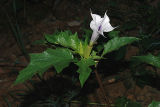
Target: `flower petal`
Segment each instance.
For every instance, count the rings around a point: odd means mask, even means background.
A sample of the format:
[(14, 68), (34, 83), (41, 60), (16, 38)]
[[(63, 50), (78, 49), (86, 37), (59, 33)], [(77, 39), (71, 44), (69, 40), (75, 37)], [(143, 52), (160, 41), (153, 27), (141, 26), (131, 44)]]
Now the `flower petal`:
[(101, 23), (102, 22), (96, 23), (93, 19), (90, 24), (90, 28), (93, 30), (99, 31), (98, 30), (98, 28)]
[(99, 37), (99, 33), (97, 31), (93, 31), (92, 36), (90, 42), (91, 44), (95, 42)]
[(103, 33), (104, 32), (109, 32), (116, 28), (117, 27), (112, 27), (110, 23), (110, 20), (105, 11), (104, 18), (100, 18), (102, 17), (96, 14), (92, 14), (92, 13), (91, 11), (91, 15), (93, 19), (90, 24), (90, 28), (93, 30), (92, 36), (90, 42), (90, 44), (93, 44), (99, 37), (99, 35), (101, 35), (105, 37), (106, 38)]
[[(105, 29), (107, 29), (107, 28), (111, 29), (112, 27), (110, 24), (110, 20), (106, 13), (106, 11), (103, 19), (103, 20), (101, 24), (102, 28), (101, 30), (104, 31), (109, 31)], [(113, 30), (113, 29), (112, 28), (112, 30)]]
[(96, 30), (97, 28), (97, 27), (96, 23), (92, 20), (90, 23), (90, 27), (92, 30)]
[(102, 17), (96, 14), (93, 14), (91, 13), (92, 18), (95, 23), (100, 23), (101, 22), (103, 18), (100, 18)]
[(105, 37), (103, 32), (105, 31), (99, 31), (98, 33), (104, 37), (107, 38), (106, 35)]
[(110, 20), (105, 11), (104, 18), (105, 23), (106, 22), (110, 22)]
[(105, 23), (105, 25), (103, 27), (103, 31), (105, 32), (109, 32), (113, 30), (114, 29), (116, 28), (112, 27), (110, 23)]

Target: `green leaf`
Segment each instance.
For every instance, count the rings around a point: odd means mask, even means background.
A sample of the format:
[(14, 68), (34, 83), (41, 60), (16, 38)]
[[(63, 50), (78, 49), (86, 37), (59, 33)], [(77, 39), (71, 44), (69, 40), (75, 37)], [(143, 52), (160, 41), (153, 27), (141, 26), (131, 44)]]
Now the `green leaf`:
[(121, 47), (131, 43), (135, 41), (138, 41), (139, 39), (135, 37), (116, 37), (110, 40), (105, 44), (104, 45), (104, 50), (102, 54), (102, 56), (108, 53), (118, 49)]
[(90, 38), (90, 36), (91, 36), (93, 31), (90, 29), (84, 29), (86, 28), (82, 29), (84, 33), (84, 35)]
[(132, 59), (133, 61), (137, 61), (136, 60), (140, 62), (149, 64), (158, 68), (160, 68), (160, 57), (155, 56), (151, 54), (147, 54), (149, 55), (141, 56), (133, 56)]
[(108, 35), (110, 38), (119, 37), (119, 35), (120, 31), (112, 31), (108, 33)]
[(160, 107), (160, 102), (156, 101), (152, 101), (151, 105), (150, 103), (148, 107)]
[(46, 40), (51, 43), (63, 46), (69, 48), (73, 49), (73, 50), (81, 56), (85, 58), (88, 58), (89, 55), (87, 54), (88, 50), (88, 37), (86, 37), (85, 41), (82, 41), (78, 38), (77, 33), (73, 34), (72, 33), (68, 31), (63, 31), (65, 32), (56, 33), (52, 35), (45, 35)]
[(32, 43), (34, 45), (45, 45), (47, 42), (44, 40), (37, 40)]
[(126, 53), (126, 46), (119, 48), (117, 52), (116, 51), (114, 59), (118, 61), (119, 60), (123, 59), (125, 57)]
[(98, 59), (98, 60), (102, 59), (102, 57), (97, 55), (97, 52), (93, 50), (91, 54), (90, 58), (94, 59)]
[(131, 101), (129, 101), (127, 105), (126, 103), (127, 106), (125, 107), (142, 107), (140, 103)]
[(136, 102), (134, 102), (124, 97), (120, 97), (122, 98), (117, 98), (115, 102), (115, 107), (142, 107), (140, 103)]
[(81, 85), (82, 88), (85, 82), (88, 78), (89, 77), (92, 70), (91, 70), (90, 66), (95, 65), (95, 64), (94, 60), (89, 58), (90, 59), (82, 59), (77, 63), (76, 63), (79, 67), (80, 68), (76, 71), (79, 73), (79, 78)]
[(99, 52), (101, 52), (104, 48), (104, 46), (100, 44), (101, 45), (96, 46), (96, 50)]
[(80, 41), (77, 35), (77, 33), (73, 34), (72, 35), (69, 31), (66, 31), (58, 33), (51, 35), (47, 35), (46, 33), (45, 37), (48, 42), (55, 44), (61, 45), (65, 47), (72, 48), (74, 50), (78, 51), (79, 47)]
[(29, 65), (24, 69), (21, 71), (20, 72), (15, 82), (13, 83), (16, 84), (21, 83), (31, 78), (33, 78), (31, 77), (37, 73), (42, 73), (46, 71), (49, 67), (54, 66), (58, 73), (60, 73), (64, 68), (68, 66), (71, 61), (73, 60), (73, 56), (71, 52), (69, 51), (71, 50), (59, 48), (55, 49), (50, 49), (50, 48), (48, 49), (42, 53), (32, 54), (29, 56), (31, 57)]

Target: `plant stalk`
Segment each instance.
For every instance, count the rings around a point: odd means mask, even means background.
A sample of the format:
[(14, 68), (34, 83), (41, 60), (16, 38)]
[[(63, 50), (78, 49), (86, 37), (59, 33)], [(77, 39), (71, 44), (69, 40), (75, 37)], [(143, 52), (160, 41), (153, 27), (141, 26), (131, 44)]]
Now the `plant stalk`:
[(110, 107), (110, 103), (108, 98), (107, 97), (105, 92), (104, 89), (102, 82), (98, 73), (96, 69), (94, 71), (96, 75), (96, 78), (100, 87), (102, 93), (105, 99), (106, 105), (106, 107)]
[(90, 55), (92, 50), (93, 46), (88, 45), (85, 50), (84, 58), (85, 56), (85, 58), (89, 58)]

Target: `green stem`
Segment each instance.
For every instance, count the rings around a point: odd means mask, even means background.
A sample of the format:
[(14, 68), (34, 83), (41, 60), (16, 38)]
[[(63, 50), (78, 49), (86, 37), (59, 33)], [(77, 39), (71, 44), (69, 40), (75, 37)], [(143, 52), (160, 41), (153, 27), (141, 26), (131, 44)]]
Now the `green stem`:
[(85, 50), (84, 55), (85, 58), (89, 58), (90, 55), (93, 47), (89, 45), (88, 45)]

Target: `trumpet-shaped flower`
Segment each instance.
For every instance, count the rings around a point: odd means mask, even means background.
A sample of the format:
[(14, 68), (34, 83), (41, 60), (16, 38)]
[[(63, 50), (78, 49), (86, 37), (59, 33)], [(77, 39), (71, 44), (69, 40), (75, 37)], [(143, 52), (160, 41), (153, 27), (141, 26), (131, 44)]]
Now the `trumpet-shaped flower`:
[(90, 45), (94, 45), (92, 44), (98, 39), (99, 35), (101, 35), (105, 37), (103, 33), (104, 32), (108, 32), (112, 31), (115, 27), (112, 27), (110, 23), (110, 20), (106, 13), (106, 11), (103, 18), (100, 18), (102, 17), (96, 14), (92, 14), (92, 11), (91, 13), (92, 19), (93, 19), (90, 24), (90, 27), (93, 31), (92, 36), (90, 41)]

